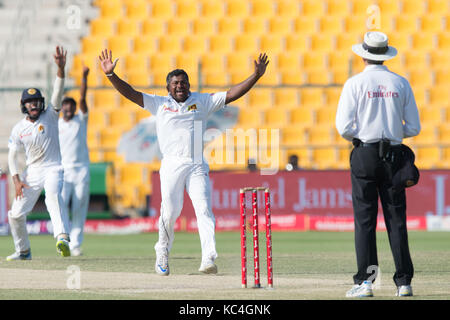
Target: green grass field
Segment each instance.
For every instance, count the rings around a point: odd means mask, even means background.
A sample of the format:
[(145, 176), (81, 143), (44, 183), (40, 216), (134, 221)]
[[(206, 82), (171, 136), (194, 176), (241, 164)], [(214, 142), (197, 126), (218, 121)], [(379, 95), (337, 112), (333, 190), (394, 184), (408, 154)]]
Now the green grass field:
[[(194, 300), (237, 299), (270, 299), (295, 300), (344, 299), (345, 293), (352, 285), (352, 276), (356, 269), (352, 232), (273, 232), (274, 290), (260, 289), (242, 289), (240, 282), (240, 237), (238, 232), (220, 232), (215, 235), (219, 257), (216, 262), (220, 272), (216, 275), (203, 275), (198, 272), (201, 257), (199, 238), (197, 233), (177, 233), (170, 257), (171, 276), (167, 277), (157, 276), (154, 271), (155, 254), (153, 247), (157, 238), (157, 233), (109, 236), (103, 235), (85, 235), (84, 256), (63, 258), (56, 255), (55, 242), (51, 236), (30, 236), (33, 257), (32, 261), (5, 262), (5, 257), (13, 252), (12, 237), (2, 237), (0, 243), (0, 300), (29, 299), (155, 299), (173, 300), (188, 299)], [(437, 300), (450, 298), (450, 233), (438, 232), (409, 232), (410, 248), (415, 268), (413, 283), (414, 297), (405, 299)], [(377, 239), (381, 274), (374, 290), (375, 299), (394, 299), (395, 288), (392, 278), (394, 267), (386, 232), (378, 232)], [(68, 289), (67, 284), (70, 275), (67, 271), (69, 266), (76, 266), (81, 272), (80, 289)], [(261, 272), (262, 285), (266, 286), (265, 242), (262, 234), (260, 238)], [(248, 281), (250, 287), (253, 282), (253, 256), (250, 242), (248, 248)]]

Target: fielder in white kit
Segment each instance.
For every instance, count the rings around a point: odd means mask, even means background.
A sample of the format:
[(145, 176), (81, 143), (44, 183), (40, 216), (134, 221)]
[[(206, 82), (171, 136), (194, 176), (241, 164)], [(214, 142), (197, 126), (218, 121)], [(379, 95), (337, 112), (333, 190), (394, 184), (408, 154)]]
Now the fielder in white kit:
[(185, 187), (193, 205), (197, 220), (202, 252), (202, 259), (199, 271), (205, 273), (217, 273), (217, 267), (214, 262), (217, 257), (215, 238), (215, 218), (211, 208), (210, 182), (208, 177), (209, 167), (203, 158), (203, 135), (209, 115), (242, 96), (250, 90), (264, 73), (269, 62), (266, 54), (260, 54), (258, 59), (254, 63), (254, 72), (250, 77), (226, 91), (213, 94), (190, 92), (190, 87), (188, 75), (184, 70), (178, 69), (174, 70), (168, 74), (166, 80), (167, 84), (168, 96), (159, 96), (140, 92), (135, 90), (127, 83), (119, 78), (114, 72), (118, 58), (113, 63), (111, 51), (104, 50), (99, 57), (103, 71), (117, 90), (125, 97), (147, 110), (156, 117), (158, 142), (163, 156), (160, 171), (161, 193), (162, 198), (159, 222), (159, 239), (155, 246), (156, 256), (155, 271), (161, 275), (169, 275), (168, 256), (174, 240), (174, 225), (182, 210), (184, 191)]
[[(56, 244), (57, 252), (64, 257), (70, 256), (69, 235), (70, 228), (68, 214), (63, 203), (61, 193), (63, 182), (63, 173), (58, 136), (58, 120), (64, 84), (64, 70), (67, 52), (61, 47), (56, 47), (55, 62), (58, 67), (57, 74), (50, 103), (45, 109), (45, 102), (39, 90), (35, 88), (30, 88), (23, 91), (21, 102), (22, 113), (28, 115), (14, 126), (8, 144), (9, 149), (8, 160), (10, 172), (14, 183), (16, 195), (8, 215), (8, 219), (16, 251), (5, 259), (10, 260), (31, 260), (31, 252), (26, 223), (26, 216), (30, 213), (43, 189), (45, 190), (45, 203), (51, 219), (54, 236), (57, 240)], [(26, 161), (26, 169), (20, 177), (18, 170), (16, 158), (18, 152), (22, 147), (25, 151)]]
[(65, 97), (62, 102), (61, 110), (63, 117), (59, 119), (59, 137), (62, 161), (64, 172), (64, 180), (62, 192), (63, 200), (68, 212), (72, 214), (71, 221), (70, 242), (71, 256), (82, 256), (81, 246), (83, 241), (83, 231), (88, 209), (90, 193), (89, 194), (90, 174), (89, 167), (90, 163), (89, 158), (89, 153), (87, 145), (87, 133), (88, 111), (86, 100), (88, 68), (83, 65), (83, 74), (81, 87), (79, 104), (81, 112), (75, 114), (76, 108), (76, 101), (70, 97)]

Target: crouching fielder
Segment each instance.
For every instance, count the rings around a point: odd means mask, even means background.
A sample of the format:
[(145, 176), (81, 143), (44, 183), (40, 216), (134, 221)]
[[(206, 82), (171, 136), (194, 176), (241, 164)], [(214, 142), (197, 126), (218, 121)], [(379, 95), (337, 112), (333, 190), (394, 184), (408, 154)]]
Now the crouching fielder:
[[(38, 89), (30, 88), (23, 91), (21, 101), (21, 110), (27, 116), (14, 126), (8, 143), (9, 151), (8, 159), (10, 172), (15, 186), (15, 197), (11, 209), (8, 213), (8, 219), (15, 247), (15, 253), (7, 257), (6, 260), (31, 260), (30, 244), (26, 224), (26, 216), (30, 213), (43, 189), (45, 190), (45, 203), (52, 222), (54, 236), (57, 240), (56, 247), (58, 253), (65, 257), (70, 256), (69, 239), (69, 225), (68, 214), (63, 203), (61, 194), (63, 182), (63, 173), (58, 136), (58, 120), (64, 84), (64, 69), (66, 61), (66, 53), (62, 47), (56, 47), (56, 53), (54, 57), (58, 69), (50, 104), (45, 109), (45, 101)], [(26, 169), (20, 177), (16, 163), (16, 157), (17, 151), (22, 148), (25, 150), (26, 162)]]
[(203, 158), (203, 135), (208, 117), (214, 112), (219, 110), (229, 103), (239, 98), (251, 89), (265, 72), (269, 60), (266, 55), (261, 54), (255, 64), (254, 72), (250, 77), (226, 91), (213, 94), (190, 92), (189, 78), (186, 72), (180, 69), (175, 70), (169, 73), (166, 80), (167, 84), (168, 96), (159, 96), (136, 91), (130, 85), (119, 78), (114, 72), (117, 60), (113, 62), (111, 52), (105, 50), (100, 57), (102, 68), (112, 84), (122, 95), (148, 111), (156, 117), (158, 142), (163, 156), (160, 170), (161, 192), (162, 198), (159, 223), (159, 239), (155, 246), (156, 256), (155, 271), (161, 275), (169, 275), (168, 257), (174, 238), (174, 225), (182, 210), (184, 189), (186, 189), (192, 202), (196, 215), (202, 251), (202, 260), (199, 271), (205, 273), (217, 273), (215, 262), (217, 256), (215, 238), (215, 220), (211, 206), (210, 183), (208, 175), (209, 167)]

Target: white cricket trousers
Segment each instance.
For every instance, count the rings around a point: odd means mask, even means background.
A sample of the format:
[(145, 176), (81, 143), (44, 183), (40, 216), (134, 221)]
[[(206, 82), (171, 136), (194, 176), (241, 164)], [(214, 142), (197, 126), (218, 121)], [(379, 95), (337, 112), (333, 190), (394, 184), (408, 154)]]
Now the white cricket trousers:
[(183, 205), (185, 188), (192, 202), (196, 216), (201, 245), (202, 255), (202, 260), (217, 257), (215, 238), (215, 218), (211, 206), (211, 189), (209, 177), (209, 167), (206, 163), (201, 164), (183, 163), (177, 160), (173, 159), (164, 158), (161, 163), (160, 173), (161, 193), (162, 200), (161, 205), (159, 223), (159, 239), (155, 246), (156, 252), (163, 252), (167, 249), (169, 253), (172, 246), (174, 238), (174, 225), (181, 212)]
[(69, 234), (69, 223), (68, 214), (63, 203), (61, 194), (63, 183), (63, 170), (62, 166), (50, 166), (52, 167), (27, 168), (22, 176), (22, 181), (30, 187), (23, 189), (23, 197), (20, 199), (14, 199), (11, 209), (8, 213), (8, 219), (15, 246), (16, 252), (26, 251), (30, 249), (30, 244), (26, 224), (26, 216), (30, 213), (38, 199), (43, 189), (45, 190), (45, 203), (50, 216), (53, 227), (53, 234), (55, 238), (61, 234)]
[(68, 168), (64, 168), (64, 181), (62, 191), (62, 196), (67, 212), (71, 213), (70, 249), (81, 248), (84, 236), (83, 230), (87, 215), (90, 195), (89, 191), (90, 177), (89, 165), (84, 165)]

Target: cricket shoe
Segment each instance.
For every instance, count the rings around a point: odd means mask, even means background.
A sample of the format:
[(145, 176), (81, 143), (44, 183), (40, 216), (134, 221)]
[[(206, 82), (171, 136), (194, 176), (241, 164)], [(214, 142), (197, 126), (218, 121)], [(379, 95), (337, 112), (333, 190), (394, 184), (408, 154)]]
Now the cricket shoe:
[(68, 257), (71, 255), (69, 243), (66, 239), (60, 238), (56, 243), (57, 254), (58, 253), (64, 257)]
[(413, 296), (412, 287), (409, 285), (401, 285), (403, 286), (398, 286), (397, 289), (396, 296), (401, 297), (409, 296)]
[(155, 269), (156, 273), (162, 276), (168, 276), (170, 272), (169, 270), (168, 259), (168, 254), (167, 250), (163, 252), (156, 253), (156, 258)]
[(29, 252), (24, 253), (16, 252), (12, 254), (11, 255), (6, 257), (6, 261), (23, 260), (32, 260), (31, 250), (27, 251)]
[(76, 248), (72, 248), (70, 251), (71, 256), (82, 256), (83, 254), (81, 248), (77, 247)]
[(216, 274), (218, 271), (218, 269), (215, 263), (214, 264), (215, 259), (211, 257), (206, 260), (202, 261), (199, 271), (200, 272), (207, 274)]
[(363, 283), (359, 285), (355, 284), (346, 294), (346, 297), (350, 298), (353, 297), (357, 297), (361, 298), (366, 297), (373, 297), (372, 284), (370, 281), (364, 281)]

